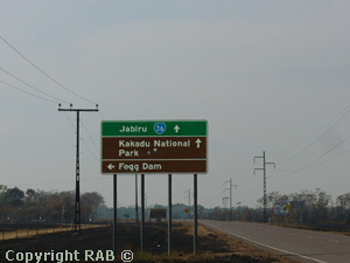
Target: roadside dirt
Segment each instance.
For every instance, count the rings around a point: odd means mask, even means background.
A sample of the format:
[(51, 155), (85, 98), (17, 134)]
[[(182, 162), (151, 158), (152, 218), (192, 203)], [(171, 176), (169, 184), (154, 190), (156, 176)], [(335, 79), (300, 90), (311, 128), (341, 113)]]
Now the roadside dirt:
[[(4, 240), (20, 238), (26, 238), (31, 237), (36, 235), (40, 235), (51, 234), (59, 232), (65, 232), (72, 231), (74, 227), (64, 227), (60, 226), (58, 227), (53, 228), (33, 229), (20, 229), (13, 231), (0, 231), (0, 240)], [(100, 227), (104, 227), (104, 225), (99, 225), (93, 224), (89, 225), (81, 224), (81, 229), (95, 228)]]
[[(212, 230), (203, 226), (199, 226), (198, 231), (198, 256), (193, 256), (193, 226), (186, 223), (177, 223), (173, 225), (172, 252), (171, 256), (167, 256), (167, 224), (157, 224), (147, 223), (145, 229), (145, 246), (143, 255), (140, 254), (140, 225), (129, 223), (123, 223), (118, 225), (117, 240), (118, 252), (114, 262), (121, 262), (121, 251), (126, 250), (130, 250), (134, 253), (132, 262), (170, 262), (174, 263), (187, 262), (233, 262), (242, 263), (261, 262), (265, 263), (274, 262), (288, 263), (297, 262), (286, 258), (278, 256), (256, 249), (249, 245), (226, 235)], [(47, 256), (45, 261), (41, 258), (41, 262), (56, 262), (60, 263), (67, 262), (112, 262), (111, 252), (113, 248), (112, 239), (112, 227), (103, 227), (105, 228), (83, 229), (80, 234), (69, 232), (61, 232), (43, 235), (39, 235), (27, 238), (0, 241), (0, 262), (25, 262), (25, 256), (34, 255), (34, 252), (47, 252)], [(26, 262), (37, 262), (34, 257), (32, 260)], [(91, 256), (86, 259), (86, 253)], [(66, 260), (63, 256), (67, 256)]]

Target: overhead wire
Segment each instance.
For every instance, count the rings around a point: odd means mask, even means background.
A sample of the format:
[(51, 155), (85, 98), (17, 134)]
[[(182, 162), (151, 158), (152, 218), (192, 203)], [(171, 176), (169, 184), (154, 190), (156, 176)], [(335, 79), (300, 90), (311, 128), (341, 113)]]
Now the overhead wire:
[[(350, 135), (349, 135), (339, 143), (333, 147), (325, 153), (319, 157), (312, 161), (302, 167), (298, 169), (296, 169), (286, 174), (278, 176), (273, 177), (271, 178), (276, 178), (285, 177), (300, 171), (312, 168), (320, 165), (324, 163), (321, 163), (313, 166), (309, 166), (312, 164), (316, 162), (328, 154), (336, 148), (343, 143), (348, 139), (350, 138)], [(330, 160), (323, 162), (325, 163), (329, 161), (331, 161)], [(337, 158), (339, 157), (345, 153), (342, 154), (337, 157)], [(333, 160), (336, 159), (336, 158), (331, 159)]]
[(254, 164), (252, 164), (248, 172), (247, 172), (239, 183), (237, 183), (238, 186), (243, 183), (248, 176), (250, 173), (251, 175), (251, 172), (253, 168)]
[(29, 59), (25, 56), (10, 43), (4, 38), (1, 36), (0, 35), (0, 39), (5, 43), (20, 56), (31, 65), (48, 78), (59, 86), (65, 90), (81, 99), (90, 103), (97, 104), (97, 103), (91, 100), (85, 98), (75, 92), (71, 90), (67, 87), (52, 77), (35, 64)]
[(93, 144), (98, 152), (100, 152), (100, 150), (96, 143), (95, 142), (92, 138), (92, 137), (89, 132), (86, 128), (82, 120), (81, 119), (81, 123), (83, 128)]
[[(250, 185), (251, 181), (255, 178), (253, 174), (251, 174), (251, 178), (250, 179), (247, 183), (248, 184), (244, 184), (246, 185), (244, 186), (235, 192), (236, 195), (237, 193), (237, 195), (247, 188), (248, 185)], [(257, 188), (256, 186), (254, 189)], [(261, 185), (261, 184), (262, 183), (258, 184)]]
[(350, 110), (350, 106), (349, 106), (344, 110), (346, 110), (344, 114), (334, 123), (325, 131), (319, 136), (311, 143), (304, 148), (300, 151), (292, 156), (282, 161), (278, 162), (278, 164), (281, 164), (286, 162), (292, 159), (293, 159), (299, 155), (304, 152), (312, 146), (318, 141), (327, 133), (333, 128), (343, 119), (349, 114)]
[(3, 68), (1, 66), (0, 69), (1, 70), (10, 76), (14, 78), (23, 84), (24, 84), (38, 92), (46, 96), (56, 100), (57, 102), (55, 103), (61, 102), (68, 103), (66, 104), (71, 104), (70, 102), (60, 99), (49, 94), (39, 89), (17, 77)]
[[(5, 73), (23, 84), (47, 97), (43, 97), (18, 87), (5, 81), (0, 78), (0, 82), (7, 86), (26, 94), (39, 99), (49, 102), (53, 103), (58, 104), (62, 102), (65, 103), (70, 104), (72, 103), (65, 100), (60, 99), (45, 92), (37, 88), (18, 77), (1, 67), (0, 69)], [(6, 44), (21, 57), (37, 70), (56, 84), (65, 90), (69, 92), (79, 98), (90, 103), (97, 104), (97, 103), (91, 100), (87, 99), (66, 87), (35, 64), (28, 58), (24, 55), (10, 43), (4, 38), (0, 35), (0, 39)], [(37, 185), (59, 184), (71, 182), (71, 180), (67, 181), (44, 183), (40, 183), (34, 185)], [(91, 150), (82, 138), (82, 141), (88, 150), (99, 163), (99, 160)], [(84, 179), (81, 181), (85, 181), (100, 180), (105, 178), (104, 176), (99, 178), (88, 179)], [(68, 120), (73, 128), (75, 128), (73, 124), (66, 113), (65, 113)], [(91, 140), (93, 141), (85, 126), (83, 126)], [(96, 148), (98, 149), (97, 145), (93, 142)], [(103, 118), (102, 114), (99, 115)]]
[[(94, 158), (99, 164), (100, 162), (100, 161), (92, 151), (83, 138), (81, 138), (81, 139), (83, 143)], [(71, 120), (66, 112), (64, 112), (69, 122), (73, 128), (74, 130), (75, 128), (75, 127)], [(93, 141), (90, 135), (88, 135), (96, 147), (97, 147), (95, 143)], [(79, 123), (82, 123), (82, 128), (83, 126), (86, 131), (87, 131), (85, 127), (83, 125), (82, 121)], [(98, 147), (97, 150), (99, 151)]]
[[(222, 186), (218, 186), (215, 190), (211, 192), (211, 194), (206, 196), (206, 199), (202, 200), (201, 201), (201, 202), (205, 202), (209, 200), (211, 200), (218, 197), (218, 196), (222, 195), (222, 193), (216, 194), (219, 189), (223, 187)], [(215, 193), (216, 195), (213, 197), (213, 196)]]
[(42, 97), (29, 92), (15, 86), (0, 79), (0, 82), (10, 87), (26, 94), (40, 99), (43, 100), (47, 101), (48, 102), (54, 103), (56, 104), (60, 102), (58, 101), (56, 101)]
[(350, 152), (350, 150), (348, 150), (340, 154), (335, 157), (330, 159), (314, 165), (307, 168), (310, 169), (308, 168), (313, 168), (324, 164), (334, 160)]

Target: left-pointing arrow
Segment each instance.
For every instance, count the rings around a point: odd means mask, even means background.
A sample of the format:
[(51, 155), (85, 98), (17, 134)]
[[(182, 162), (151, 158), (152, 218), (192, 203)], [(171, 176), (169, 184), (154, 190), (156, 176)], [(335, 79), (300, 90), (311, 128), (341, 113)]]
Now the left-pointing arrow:
[(111, 170), (116, 167), (113, 165), (111, 164), (113, 163), (111, 163), (106, 167), (110, 170)]

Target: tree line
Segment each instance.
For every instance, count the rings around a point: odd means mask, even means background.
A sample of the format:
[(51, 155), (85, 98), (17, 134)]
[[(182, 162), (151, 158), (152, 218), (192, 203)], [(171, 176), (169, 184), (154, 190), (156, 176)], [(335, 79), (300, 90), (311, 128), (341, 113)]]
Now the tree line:
[[(272, 223), (283, 223), (303, 225), (315, 228), (326, 229), (350, 229), (350, 193), (339, 195), (334, 202), (331, 195), (327, 194), (327, 192), (317, 188), (315, 191), (303, 190), (299, 193), (287, 194), (281, 194), (278, 192), (272, 192), (267, 194), (267, 209), (268, 217)], [(256, 209), (245, 207), (235, 207), (232, 211), (218, 207), (214, 208), (209, 219), (218, 220), (235, 220), (257, 222), (263, 222), (263, 197), (257, 200), (258, 205)], [(305, 204), (303, 208), (290, 209), (288, 215), (275, 215), (274, 210), (274, 204), (279, 200), (294, 201), (303, 201)]]
[[(57, 192), (28, 189), (25, 192), (16, 187), (12, 188), (8, 188), (4, 185), (0, 185), (0, 222), (29, 222), (38, 221), (61, 222), (73, 222), (75, 215), (75, 196), (74, 191), (67, 191)], [(98, 192), (86, 192), (81, 195), (80, 200), (81, 204), (80, 208), (81, 216), (81, 222), (87, 222), (97, 218), (97, 211), (100, 206), (104, 204), (104, 199)]]
[[(314, 191), (304, 190), (299, 193), (287, 194), (281, 194), (278, 192), (272, 192), (267, 194), (267, 210), (268, 216), (272, 223), (282, 223), (297, 224), (317, 228), (350, 229), (350, 192), (337, 197), (335, 203), (327, 192), (318, 188)], [(31, 222), (36, 221), (59, 222), (70, 222), (74, 221), (75, 213), (75, 195), (74, 191), (66, 191), (58, 192), (27, 189), (25, 192), (16, 187), (12, 188), (8, 188), (4, 185), (0, 185), (0, 223), (9, 222)], [(227, 221), (232, 220), (256, 222), (263, 222), (263, 198), (257, 199), (257, 208), (250, 208), (246, 206), (236, 206), (232, 210), (218, 206), (213, 208), (206, 208), (198, 204), (198, 218), (203, 219), (220, 220)], [(104, 199), (98, 192), (87, 192), (82, 194), (80, 198), (81, 204), (80, 208), (81, 216), (81, 222), (89, 222), (99, 219), (113, 219), (113, 209), (106, 206)], [(304, 201), (305, 207), (296, 209), (290, 209), (288, 215), (283, 216), (274, 214), (274, 204), (279, 200), (298, 201)], [(180, 219), (193, 218), (194, 207), (179, 203), (172, 206), (173, 216), (171, 217)], [(136, 210), (134, 205), (127, 207), (118, 207), (118, 218), (129, 220), (136, 218)], [(158, 205), (154, 205), (153, 208), (167, 208), (167, 206)], [(150, 206), (146, 210), (146, 219), (148, 217)], [(141, 218), (141, 209), (138, 207), (139, 219)]]

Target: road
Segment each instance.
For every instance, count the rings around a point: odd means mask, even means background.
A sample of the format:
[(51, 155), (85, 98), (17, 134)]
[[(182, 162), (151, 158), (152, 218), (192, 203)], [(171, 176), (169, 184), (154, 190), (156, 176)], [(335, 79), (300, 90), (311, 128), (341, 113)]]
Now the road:
[(343, 263), (350, 262), (350, 237), (342, 235), (314, 231), (295, 229), (255, 223), (241, 222), (228, 222), (205, 220), (200, 220), (199, 223), (208, 226), (232, 236), (242, 239), (258, 247), (269, 251), (273, 253), (289, 257), (304, 263), (318, 262), (319, 263)]

